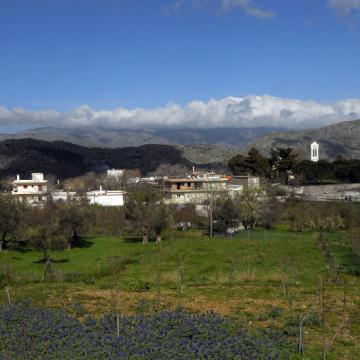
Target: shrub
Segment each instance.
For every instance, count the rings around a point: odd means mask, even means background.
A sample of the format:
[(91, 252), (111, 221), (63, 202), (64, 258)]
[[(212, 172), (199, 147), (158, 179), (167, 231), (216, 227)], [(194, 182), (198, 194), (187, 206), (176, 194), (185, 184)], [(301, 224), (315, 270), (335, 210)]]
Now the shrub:
[(150, 288), (150, 284), (149, 282), (138, 279), (126, 279), (122, 287), (125, 291), (126, 290), (133, 292), (145, 292), (149, 290)]
[(264, 321), (277, 318), (282, 315), (283, 311), (283, 309), (279, 307), (270, 307), (269, 309), (259, 315), (258, 320), (263, 321)]

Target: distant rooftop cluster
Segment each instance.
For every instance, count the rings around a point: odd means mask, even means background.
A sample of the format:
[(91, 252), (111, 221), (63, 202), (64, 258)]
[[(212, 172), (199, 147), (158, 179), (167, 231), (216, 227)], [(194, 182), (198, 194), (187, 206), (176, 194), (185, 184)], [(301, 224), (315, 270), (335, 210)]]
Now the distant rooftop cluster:
[[(185, 176), (154, 176), (144, 177), (138, 176), (133, 170), (129, 172), (124, 169), (110, 169), (106, 171), (106, 178), (110, 180), (116, 180), (121, 188), (108, 190), (103, 184), (97, 189), (88, 190), (84, 195), (88, 202), (91, 204), (108, 207), (121, 206), (125, 205), (127, 192), (125, 188), (124, 184), (133, 185), (145, 184), (159, 187), (163, 193), (163, 200), (165, 204), (172, 205), (184, 205), (188, 204), (201, 205), (205, 203), (210, 196), (228, 195), (234, 198), (240, 194), (244, 188), (260, 188), (260, 178), (252, 176), (231, 176), (219, 174), (212, 172), (207, 172), (195, 171), (194, 167), (192, 172)], [(80, 196), (77, 192), (64, 189), (48, 189), (48, 181), (44, 177), (44, 173), (32, 173), (30, 179), (20, 179), (19, 175), (13, 180), (12, 185), (13, 188), (11, 194), (34, 206), (41, 206), (51, 199), (53, 201), (65, 201), (75, 200)], [(125, 174), (131, 174), (125, 178)]]

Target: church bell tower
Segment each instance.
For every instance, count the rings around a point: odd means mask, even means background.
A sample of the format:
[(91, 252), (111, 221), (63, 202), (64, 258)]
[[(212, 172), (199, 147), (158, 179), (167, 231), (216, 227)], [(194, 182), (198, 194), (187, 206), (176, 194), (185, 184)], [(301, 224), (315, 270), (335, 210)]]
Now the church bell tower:
[(318, 162), (319, 158), (319, 144), (315, 141), (310, 145), (311, 151), (311, 161), (314, 162)]

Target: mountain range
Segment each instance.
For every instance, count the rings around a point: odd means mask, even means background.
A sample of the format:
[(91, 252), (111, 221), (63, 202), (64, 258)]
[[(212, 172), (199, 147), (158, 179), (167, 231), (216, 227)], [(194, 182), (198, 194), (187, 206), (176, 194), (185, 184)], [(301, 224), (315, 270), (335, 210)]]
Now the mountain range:
[(248, 144), (240, 149), (244, 152), (253, 146), (260, 150), (265, 155), (269, 155), (271, 148), (282, 147), (292, 147), (304, 158), (310, 158), (310, 152), (309, 146), (311, 142), (316, 141), (320, 144), (320, 159), (333, 160), (340, 156), (344, 158), (355, 158), (360, 159), (360, 120), (355, 120), (338, 123), (320, 128), (295, 131), (277, 132), (265, 135), (256, 139), (253, 144)]
[(64, 141), (83, 146), (92, 147), (97, 147), (116, 148), (149, 144), (187, 145), (202, 144), (224, 145), (230, 147), (238, 148), (250, 142), (253, 142), (257, 137), (262, 136), (271, 132), (285, 130), (281, 128), (262, 127), (246, 128), (182, 128), (135, 129), (115, 129), (100, 127), (57, 128), (49, 127), (27, 130), (13, 134), (0, 134), (0, 140), (32, 138), (33, 139), (48, 141)]
[[(180, 164), (189, 168), (195, 164), (198, 168), (225, 171), (227, 162), (231, 157), (240, 152), (244, 153), (251, 147), (257, 147), (263, 154), (268, 155), (271, 148), (282, 147), (292, 147), (304, 158), (309, 158), (309, 144), (315, 140), (320, 143), (320, 158), (332, 160), (339, 156), (346, 158), (360, 158), (360, 120), (339, 123), (321, 128), (296, 131), (276, 131), (270, 134), (271, 128), (231, 129), (173, 129), (141, 130), (116, 130), (97, 128), (58, 129), (46, 128), (31, 130), (11, 135), (7, 134), (0, 135), (0, 177), (13, 176), (18, 173), (23, 176), (38, 171), (64, 178), (78, 176), (90, 171), (102, 171), (108, 168), (120, 168), (139, 169), (143, 175), (155, 170), (161, 164)], [(129, 144), (141, 146), (124, 146)]]

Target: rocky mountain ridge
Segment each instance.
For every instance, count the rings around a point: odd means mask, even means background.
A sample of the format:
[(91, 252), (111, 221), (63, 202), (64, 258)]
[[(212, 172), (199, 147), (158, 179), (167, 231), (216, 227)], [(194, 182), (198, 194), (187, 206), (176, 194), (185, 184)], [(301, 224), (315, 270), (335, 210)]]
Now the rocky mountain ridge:
[(320, 146), (320, 159), (333, 160), (340, 156), (345, 158), (360, 159), (360, 120), (355, 120), (338, 123), (320, 128), (316, 129), (310, 129), (297, 131), (275, 132), (256, 139), (253, 144), (248, 144), (242, 147), (240, 151), (245, 152), (253, 145), (265, 155), (269, 154), (271, 148), (282, 147), (292, 147), (304, 158), (310, 158), (310, 143), (316, 140)]
[(261, 127), (247, 128), (169, 128), (147, 129), (115, 129), (100, 127), (57, 128), (49, 127), (26, 130), (12, 134), (0, 134), (0, 140), (32, 138), (33, 139), (48, 141), (63, 141), (83, 146), (90, 147), (118, 148), (132, 146), (139, 146), (149, 144), (183, 145), (206, 144), (228, 146), (237, 148), (252, 141), (258, 137), (274, 131), (279, 131), (284, 129), (278, 128)]

